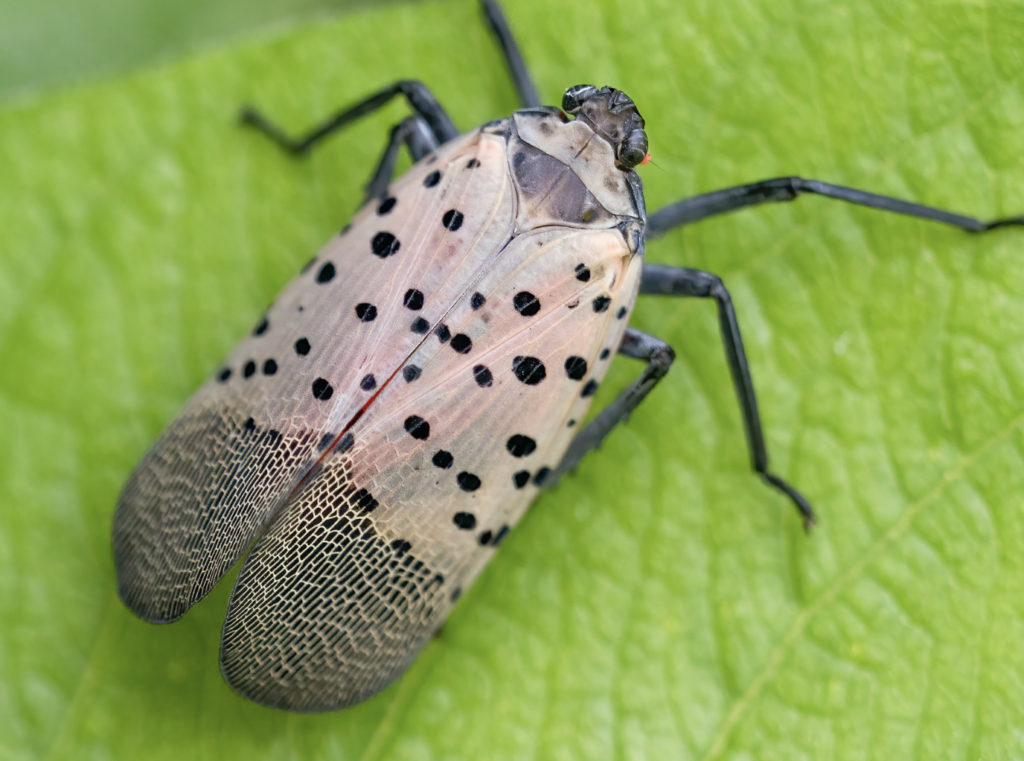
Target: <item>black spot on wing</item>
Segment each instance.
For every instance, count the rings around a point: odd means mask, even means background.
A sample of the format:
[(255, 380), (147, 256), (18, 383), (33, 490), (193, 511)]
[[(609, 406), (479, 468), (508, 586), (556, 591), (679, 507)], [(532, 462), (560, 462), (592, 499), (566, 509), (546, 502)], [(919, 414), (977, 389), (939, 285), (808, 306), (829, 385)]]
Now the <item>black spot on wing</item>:
[(365, 513), (371, 512), (379, 506), (378, 502), (368, 490), (364, 489), (359, 489), (352, 494), (351, 501), (355, 508)]
[(416, 289), (408, 289), (403, 298), (403, 303), (406, 308), (415, 311), (422, 309), (424, 302), (424, 294), (420, 291)]
[(453, 350), (460, 354), (466, 354), (470, 352), (472, 348), (472, 342), (469, 336), (460, 333), (452, 337), (450, 343)]
[(451, 209), (444, 214), (442, 218), (442, 225), (450, 231), (456, 231), (462, 226), (464, 219), (464, 215), (459, 211), (455, 209)]
[(407, 433), (414, 438), (420, 440), (425, 440), (429, 438), (430, 432), (430, 426), (428, 422), (418, 415), (413, 415), (406, 418), (404, 422), (404, 427)]
[(356, 305), (355, 312), (358, 319), (363, 322), (372, 322), (377, 316), (377, 308), (372, 304), (363, 302)]
[(316, 281), (320, 284), (324, 284), (331, 281), (334, 277), (336, 273), (336, 269), (332, 263), (328, 261), (322, 265), (317, 274)]
[(522, 316), (527, 317), (536, 315), (539, 311), (541, 306), (539, 300), (531, 293), (527, 291), (522, 291), (513, 296), (513, 305), (516, 311)]
[(517, 458), (521, 458), (532, 454), (536, 449), (536, 441), (530, 437), (522, 434), (515, 434), (508, 439), (506, 443), (506, 448), (511, 455)]
[(545, 379), (546, 375), (546, 369), (542, 361), (535, 357), (529, 356), (516, 356), (513, 360), (513, 371), (517, 379), (528, 385), (537, 385)]
[(346, 432), (335, 447), (335, 452), (341, 454), (350, 450), (354, 445), (354, 435), (350, 432)]
[(401, 244), (392, 233), (383, 231), (377, 233), (371, 241), (371, 250), (374, 255), (381, 258), (385, 258), (395, 254), (399, 251)]
[(575, 356), (570, 356), (565, 363), (565, 371), (570, 379), (578, 381), (583, 379), (587, 372), (588, 366), (586, 361), (583, 357)]
[(479, 386), (484, 388), (492, 386), (493, 381), (493, 376), (490, 370), (485, 365), (475, 365), (473, 371), (474, 379)]
[(314, 398), (323, 401), (329, 400), (333, 394), (333, 389), (329, 382), (323, 378), (317, 378), (312, 384), (312, 391)]
[(456, 480), (461, 490), (468, 492), (473, 492), (480, 488), (481, 484), (481, 479), (473, 473), (463, 471), (458, 474)]

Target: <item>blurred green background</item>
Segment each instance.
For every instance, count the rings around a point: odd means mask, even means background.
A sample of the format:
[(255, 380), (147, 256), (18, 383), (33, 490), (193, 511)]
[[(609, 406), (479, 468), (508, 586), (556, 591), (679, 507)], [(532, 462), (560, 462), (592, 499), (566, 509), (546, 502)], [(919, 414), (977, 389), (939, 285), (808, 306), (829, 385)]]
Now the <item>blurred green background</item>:
[[(225, 688), (216, 667), (228, 581), (174, 626), (154, 627), (132, 618), (115, 597), (109, 523), (121, 483), (145, 449), (297, 269), (350, 216), (389, 127), (408, 111), (399, 103), (355, 126), (306, 161), (291, 161), (234, 122), (239, 103), (256, 103), (294, 130), (400, 76), (422, 77), (464, 128), (512, 111), (515, 97), (473, 0), (350, 5), (35, 3), (7, 3), (0, 26), (4, 101), (0, 117), (0, 759), (759, 759), (1020, 759), (1024, 752), (1024, 232), (1011, 230), (984, 237), (810, 198), (698, 224), (649, 245), (648, 259), (716, 270), (730, 286), (743, 328), (775, 467), (814, 500), (822, 525), (806, 538), (786, 501), (752, 477), (712, 304), (644, 299), (633, 324), (674, 344), (679, 361), (648, 403), (568, 480), (539, 500), (407, 675), (375, 700), (338, 714), (293, 717), (242, 701)], [(635, 98), (647, 121), (655, 165), (642, 168), (649, 206), (758, 177), (801, 174), (987, 216), (1024, 212), (1024, 3), (867, 0), (516, 0), (507, 6), (543, 95), (555, 103), (565, 86), (581, 82), (618, 85)], [(637, 364), (619, 359), (598, 395), (599, 406), (636, 373)]]
[(271, 34), (314, 19), (323, 19), (360, 9), (390, 4), (396, 0), (177, 0), (168, 3), (155, 0), (0, 0), (0, 100), (28, 96), (50, 88), (72, 85), (163, 62), (243, 36)]

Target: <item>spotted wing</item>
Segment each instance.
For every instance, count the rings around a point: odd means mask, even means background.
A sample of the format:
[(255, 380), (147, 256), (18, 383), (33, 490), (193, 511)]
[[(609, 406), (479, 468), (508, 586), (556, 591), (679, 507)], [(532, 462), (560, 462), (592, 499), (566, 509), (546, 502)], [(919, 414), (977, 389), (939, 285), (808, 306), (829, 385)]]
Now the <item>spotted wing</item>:
[(270, 527), (245, 562), (232, 596), (222, 640), (222, 672), (235, 690), (263, 704), (300, 711), (332, 710), (354, 704), (380, 691), (407, 667), (525, 510), (571, 440), (621, 336), (638, 283), (641, 257), (630, 255), (618, 230), (588, 230), (551, 227), (515, 237), (444, 312), (431, 314), (431, 332), (367, 411), (348, 431), (353, 436), (324, 459), (322, 469)]
[(460, 286), (444, 273), (477, 271), (508, 234), (514, 208), (502, 141), (473, 132), (449, 144), (408, 172), (393, 188), (391, 198), (365, 208), (284, 291), (262, 321), (197, 393), (138, 465), (120, 495), (112, 529), (120, 598), (140, 617), (155, 622), (173, 621), (209, 592), (258, 535), (324, 453), (422, 341), (426, 316), (444, 299), (450, 304)]

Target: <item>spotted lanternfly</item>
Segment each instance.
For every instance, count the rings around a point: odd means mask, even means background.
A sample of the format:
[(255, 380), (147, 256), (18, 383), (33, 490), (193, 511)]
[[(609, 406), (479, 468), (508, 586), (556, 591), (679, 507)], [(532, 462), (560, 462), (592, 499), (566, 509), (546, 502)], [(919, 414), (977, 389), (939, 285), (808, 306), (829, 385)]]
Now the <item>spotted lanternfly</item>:
[[(523, 109), (461, 135), (425, 85), (404, 80), (344, 110), (300, 140), (291, 140), (254, 110), (244, 118), (290, 152), (304, 153), (326, 135), (402, 94), (416, 113), (395, 126), (358, 215), (305, 268), (180, 413), (131, 475), (119, 499), (112, 532), (120, 595), (132, 612), (149, 622), (173, 622), (204, 597), (252, 545), (234, 586), (222, 635), (221, 672), (236, 692), (266, 705), (298, 711), (328, 711), (371, 697), (402, 674), (542, 489), (552, 487), (636, 408), (668, 370), (674, 354), (668, 345), (627, 325), (637, 293), (715, 299), (755, 471), (794, 502), (807, 527), (814, 521), (811, 507), (797, 491), (770, 471), (754, 391), (730, 295), (718, 277), (703, 271), (643, 263), (644, 241), (675, 227), (743, 207), (811, 193), (981, 232), (1024, 221), (1022, 217), (989, 222), (809, 179), (772, 179), (686, 199), (647, 217), (637, 167), (649, 158), (644, 121), (632, 100), (621, 91), (581, 84), (565, 91), (561, 109), (542, 106), (496, 0), (483, 0), (484, 11), (504, 51)], [(587, 426), (579, 426), (615, 352), (647, 362), (641, 375)], [(416, 164), (392, 182), (398, 150), (405, 144)]]

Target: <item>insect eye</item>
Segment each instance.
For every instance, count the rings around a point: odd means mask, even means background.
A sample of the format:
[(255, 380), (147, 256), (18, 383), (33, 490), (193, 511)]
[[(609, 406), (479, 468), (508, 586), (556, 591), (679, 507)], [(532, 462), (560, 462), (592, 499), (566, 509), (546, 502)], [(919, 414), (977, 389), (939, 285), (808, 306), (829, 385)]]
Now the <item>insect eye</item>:
[(569, 114), (573, 114), (577, 113), (585, 101), (592, 97), (599, 90), (593, 85), (589, 85), (584, 84), (570, 87), (564, 92), (562, 103), (562, 110)]
[(634, 129), (619, 145), (617, 150), (619, 163), (626, 168), (632, 168), (642, 163), (647, 156), (648, 144), (648, 139), (643, 129)]

